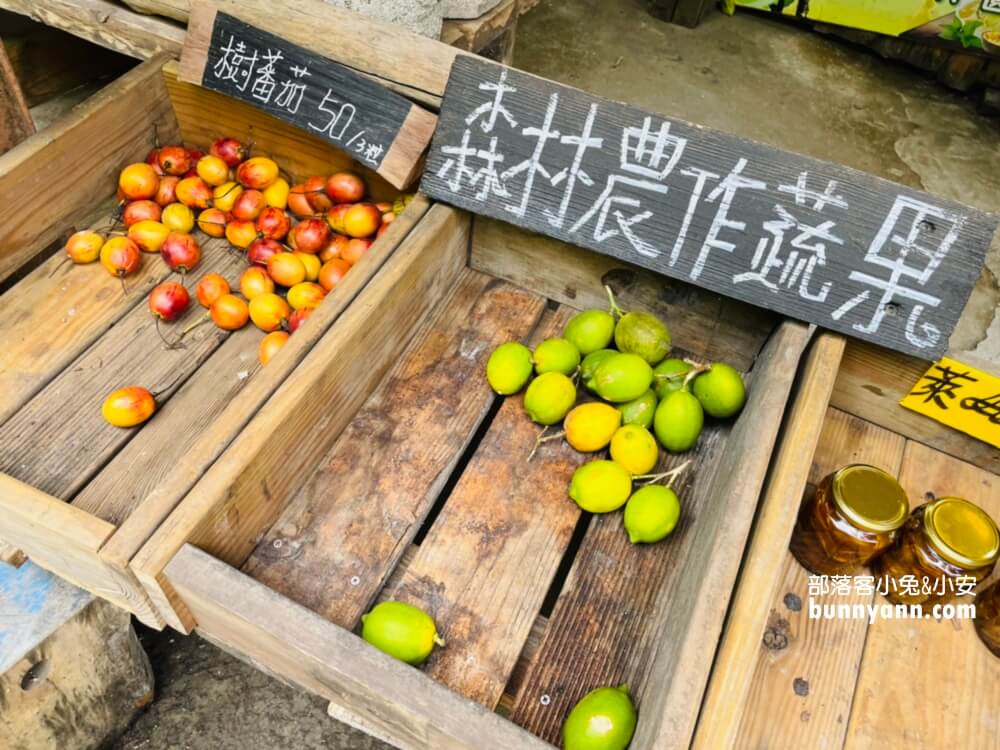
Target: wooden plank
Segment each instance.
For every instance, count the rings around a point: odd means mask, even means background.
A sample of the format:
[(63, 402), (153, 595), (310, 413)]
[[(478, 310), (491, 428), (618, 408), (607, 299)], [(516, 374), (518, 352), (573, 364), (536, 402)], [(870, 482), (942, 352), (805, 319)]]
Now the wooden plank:
[(740, 369), (748, 369), (778, 321), (773, 314), (682, 282), (675, 281), (628, 263), (483, 217), (474, 217), (470, 267), (537, 291), (549, 298), (576, 308), (608, 308), (604, 285), (610, 285), (626, 310), (632, 305), (658, 315), (666, 321), (674, 339), (695, 355), (711, 360), (723, 360)]
[(27, 102), (3, 44), (0, 42), (0, 155), (9, 150), (35, 132), (35, 126), (28, 108)]
[(319, 137), (345, 151), (402, 190), (412, 181), (438, 121), (436, 116), (368, 78), (305, 47), (237, 19), (207, 1), (195, 4), (189, 23), (189, 31), (179, 69), (179, 79), (205, 87), (250, 104)]
[(733, 747), (742, 707), (749, 691), (769, 613), (759, 603), (773, 601), (780, 581), (779, 573), (812, 464), (812, 457), (820, 437), (845, 340), (837, 334), (821, 334), (813, 344), (798, 381), (798, 386), (770, 468), (747, 555), (741, 568), (740, 577), (727, 618), (727, 623), (702, 708), (702, 716), (711, 719), (700, 723), (693, 744), (694, 750), (707, 750), (720, 747)]
[[(381, 599), (397, 599), (418, 605), (432, 615), (447, 646), (432, 653), (425, 669), (430, 676), (462, 695), (493, 710), (498, 703), (562, 559), (580, 515), (580, 509), (566, 494), (574, 470), (588, 458), (561, 441), (543, 446), (529, 464), (525, 461), (540, 430), (524, 414), (522, 397), (506, 398), (451, 494), (398, 584), (383, 592)], [(547, 318), (534, 338), (537, 342), (559, 334), (574, 311), (563, 308)]]
[[(879, 618), (869, 627), (847, 734), (846, 748), (882, 748), (909, 745), (922, 748), (996, 748), (1000, 742), (1000, 716), (988, 707), (1000, 704), (1000, 660), (993, 658), (981, 643), (970, 619), (936, 620), (925, 611), (925, 619), (911, 619), (904, 622)], [(994, 518), (1000, 518), (1000, 477), (915, 442), (907, 442), (899, 477), (914, 507), (934, 497), (959, 496), (977, 503)], [(954, 603), (975, 603), (972, 597), (959, 597)]]
[(451, 296), (441, 302), (437, 314), (417, 334), (404, 354), (321, 460), (273, 527), (265, 534), (242, 570), (262, 583), (347, 629), (353, 628), (374, 599), (416, 533), (495, 398), (483, 377), (486, 358), (499, 343), (526, 338), (542, 314), (544, 299), (468, 270), (461, 275)]
[[(314, 467), (371, 393), (414, 333), (421, 318), (432, 309), (463, 267), (468, 239), (468, 217), (442, 206), (435, 206), (340, 318), (335, 331), (323, 337), (204, 475), (132, 560), (132, 566), (158, 608), (176, 629), (190, 628), (181, 604), (171, 593), (160, 575), (170, 558), (188, 541), (235, 565), (242, 565), (264, 532), (274, 523)], [(273, 445), (297, 445), (295, 452), (275, 451)], [(323, 409), (311, 408), (316, 402), (324, 405)]]
[[(123, 429), (107, 424), (101, 413), (101, 403), (112, 390), (129, 385), (145, 385), (163, 404), (176, 390), (179, 384), (197, 369), (226, 338), (228, 333), (208, 324), (185, 337), (184, 348), (167, 349), (155, 330), (155, 318), (144, 304), (138, 304), (95, 343), (0, 427), (0, 470), (47, 493), (69, 501), (109, 459), (141, 430)], [(210, 271), (234, 278), (245, 265), (245, 258), (232, 253), (225, 239), (202, 242), (202, 262), (191, 275), (191, 284)], [(163, 335), (176, 336), (183, 326), (204, 316), (204, 310), (195, 304)], [(118, 282), (104, 272), (107, 287), (118, 292)], [(162, 262), (154, 256), (146, 262)]]
[(382, 653), (352, 635), (191, 545), (183, 546), (164, 573), (190, 607), (198, 623), (199, 634), (250, 660), (254, 665), (286, 681), (343, 706), (388, 737), (402, 750), (433, 748), (444, 750), (545, 750), (545, 744), (495, 714), (459, 696), (410, 667)]
[[(760, 645), (745, 705), (737, 706), (739, 725), (734, 747), (766, 747), (773, 746), (842, 748), (867, 627), (866, 621), (810, 619), (808, 615), (808, 574), (788, 551), (784, 552), (775, 595), (760, 604), (769, 613), (767, 627)], [(808, 482), (814, 486), (828, 474), (850, 463), (871, 463), (897, 476), (903, 454), (905, 438), (834, 409), (829, 410), (813, 460)], [(858, 595), (853, 589), (850, 596), (816, 596), (818, 604), (870, 604), (872, 596)]]
[[(58, 28), (99, 45), (138, 59), (145, 59), (164, 53), (179, 55), (184, 37), (184, 29), (162, 19), (137, 14), (111, 0), (31, 0), (0, 0), (0, 7), (30, 17), (47, 26)], [(142, 112), (140, 107), (133, 111)]]
[(484, 14), (475, 19), (445, 19), (442, 26), (441, 41), (466, 51), (477, 53), (484, 49), (513, 26), (521, 12), (517, 0), (503, 0)]
[[(176, 135), (176, 125), (160, 75), (161, 59), (138, 67), (123, 76), (58, 123), (30, 138), (0, 157), (0, 224), (6, 228), (0, 240), (0, 282), (93, 211), (95, 200), (114, 193), (118, 172), (125, 163), (145, 159), (155, 137), (152, 125), (156, 121), (161, 138), (170, 139)], [(66, 183), (70, 160), (72, 165), (72, 188), (53, 191), (52, 186)]]
[(927, 359), (941, 355), (981, 272), (999, 217), (866, 174), (620, 104), (472, 56), (456, 58), (421, 186), (430, 197), (575, 244), (791, 317)]

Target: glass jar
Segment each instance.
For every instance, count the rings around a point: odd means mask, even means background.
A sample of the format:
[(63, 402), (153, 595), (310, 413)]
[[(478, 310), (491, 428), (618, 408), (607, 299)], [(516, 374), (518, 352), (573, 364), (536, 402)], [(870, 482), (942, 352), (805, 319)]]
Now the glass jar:
[(950, 601), (958, 592), (958, 579), (974, 579), (977, 584), (989, 576), (1000, 553), (1000, 531), (986, 512), (972, 503), (957, 497), (944, 497), (915, 509), (900, 531), (896, 544), (872, 564), (872, 573), (879, 579), (888, 579), (879, 587), (891, 603), (930, 605)]
[(1000, 657), (1000, 581), (996, 581), (984, 590), (978, 593), (975, 600), (976, 610), (975, 627), (981, 639), (996, 657)]
[(810, 497), (803, 502), (791, 540), (790, 550), (799, 562), (812, 573), (831, 576), (851, 574), (884, 550), (891, 546), (900, 527), (905, 521), (909, 512), (909, 504), (905, 492), (893, 476), (873, 466), (857, 464), (845, 467), (824, 478)]

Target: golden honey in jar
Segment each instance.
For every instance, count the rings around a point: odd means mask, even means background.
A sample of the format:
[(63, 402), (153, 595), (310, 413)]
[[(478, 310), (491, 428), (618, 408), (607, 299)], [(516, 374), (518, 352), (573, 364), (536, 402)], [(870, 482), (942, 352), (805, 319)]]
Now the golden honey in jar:
[(975, 602), (976, 608), (975, 627), (982, 641), (992, 652), (995, 656), (1000, 657), (1000, 581), (997, 581), (983, 591), (977, 594)]
[(957, 497), (943, 497), (915, 509), (901, 529), (895, 544), (873, 563), (872, 572), (881, 582), (880, 589), (891, 603), (930, 605), (947, 602), (955, 597), (963, 584), (979, 583), (991, 573), (1000, 551), (1000, 531), (987, 513), (973, 503)]
[(801, 507), (790, 545), (791, 552), (802, 565), (812, 573), (831, 576), (851, 574), (893, 544), (898, 529), (905, 521), (909, 512), (909, 504), (905, 492), (893, 476), (873, 466), (858, 464), (845, 467), (827, 476), (820, 482), (812, 496), (806, 498)]

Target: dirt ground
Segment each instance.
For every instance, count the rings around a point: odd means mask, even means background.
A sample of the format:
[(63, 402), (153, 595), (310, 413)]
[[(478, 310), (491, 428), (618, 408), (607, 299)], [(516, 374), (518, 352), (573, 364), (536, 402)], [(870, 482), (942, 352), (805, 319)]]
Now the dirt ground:
[[(820, 158), (831, 160), (992, 211), (1000, 210), (1000, 127), (998, 121), (977, 116), (971, 99), (947, 90), (918, 72), (837, 40), (747, 13), (728, 18), (715, 13), (696, 31), (667, 25), (648, 16), (640, 0), (545, 0), (519, 24), (515, 60), (516, 66), (618, 100)], [(158, 698), (113, 750), (251, 750), (291, 746), (299, 750), (371, 750), (388, 747), (329, 719), (322, 701), (271, 679), (195, 637), (146, 632), (142, 635), (154, 665)]]

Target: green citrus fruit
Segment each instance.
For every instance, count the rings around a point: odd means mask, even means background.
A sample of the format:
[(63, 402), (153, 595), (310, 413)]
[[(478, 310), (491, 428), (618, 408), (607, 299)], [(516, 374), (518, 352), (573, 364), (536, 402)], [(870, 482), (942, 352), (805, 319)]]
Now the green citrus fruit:
[(486, 367), (487, 379), (492, 389), (500, 395), (509, 395), (519, 392), (531, 377), (533, 364), (531, 351), (521, 343), (515, 342), (507, 342), (496, 348), (489, 358)]
[(612, 687), (599, 688), (587, 694), (572, 709), (564, 722), (562, 732), (563, 750), (625, 750), (632, 738), (637, 722), (637, 715), (626, 684), (616, 688)]
[(684, 389), (667, 395), (658, 405), (654, 418), (654, 429), (656, 436), (664, 447), (672, 453), (681, 453), (690, 450), (695, 444), (702, 429), (704, 418), (700, 401)]
[(409, 664), (416, 665), (422, 664), (430, 654), (435, 645), (444, 646), (444, 641), (438, 637), (433, 619), (421, 609), (403, 602), (387, 601), (377, 605), (367, 614), (362, 616), (362, 638), (380, 650)]
[(639, 397), (649, 389), (653, 379), (652, 369), (642, 357), (632, 353), (619, 353), (605, 359), (598, 367), (594, 375), (595, 390), (601, 398), (616, 403), (623, 403), (631, 401)]
[(655, 316), (642, 312), (630, 312), (623, 316), (616, 325), (614, 338), (618, 349), (624, 353), (631, 353), (639, 355), (651, 365), (657, 364), (667, 356), (671, 347), (671, 336), (666, 326)]
[[(662, 399), (668, 394), (682, 388), (684, 381), (684, 375), (691, 370), (691, 365), (681, 359), (675, 358), (668, 358), (659, 363), (654, 369), (654, 389), (658, 398)], [(679, 376), (669, 378), (656, 376)]]
[(567, 415), (564, 421), (564, 427), (567, 442), (576, 450), (582, 452), (594, 452), (606, 447), (621, 424), (621, 413), (613, 407), (602, 402), (590, 402), (575, 407)]
[(615, 327), (614, 317), (607, 311), (595, 309), (579, 312), (570, 320), (563, 332), (563, 337), (573, 343), (583, 356), (593, 352), (607, 347), (613, 338)]
[(634, 493), (627, 502), (624, 514), (624, 526), (632, 543), (654, 543), (663, 539), (673, 531), (677, 524), (680, 514), (680, 502), (673, 489), (657, 484), (652, 484), (641, 488)]
[(637, 398), (618, 407), (621, 412), (623, 425), (634, 424), (648, 428), (652, 426), (654, 414), (657, 404), (657, 398), (653, 390), (648, 390)]
[(652, 471), (656, 464), (659, 457), (659, 450), (655, 439), (646, 428), (636, 425), (624, 425), (615, 432), (610, 442), (610, 453), (612, 460), (619, 464), (634, 476), (644, 475)]
[(692, 391), (700, 402), (706, 413), (715, 418), (727, 418), (735, 415), (741, 410), (746, 400), (746, 393), (744, 383), (740, 373), (728, 364), (714, 363), (708, 372), (699, 375), (692, 381)]
[(592, 513), (607, 513), (615, 510), (625, 503), (631, 493), (632, 483), (631, 476), (626, 469), (613, 461), (595, 460), (580, 466), (573, 474), (569, 492), (570, 496), (582, 509)]
[(573, 375), (580, 363), (580, 353), (574, 344), (563, 338), (552, 338), (544, 341), (536, 347), (533, 357), (536, 371), (539, 375), (548, 372), (559, 372), (565, 375)]
[(610, 357), (619, 353), (611, 349), (600, 349), (585, 356), (582, 361), (580, 367), (580, 375), (583, 383), (590, 391), (595, 391), (595, 385), (594, 376), (598, 367)]
[(538, 424), (551, 425), (561, 421), (575, 404), (577, 394), (575, 384), (565, 375), (558, 372), (549, 372), (538, 376), (529, 384), (524, 397), (524, 406), (530, 418)]

